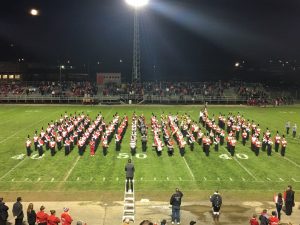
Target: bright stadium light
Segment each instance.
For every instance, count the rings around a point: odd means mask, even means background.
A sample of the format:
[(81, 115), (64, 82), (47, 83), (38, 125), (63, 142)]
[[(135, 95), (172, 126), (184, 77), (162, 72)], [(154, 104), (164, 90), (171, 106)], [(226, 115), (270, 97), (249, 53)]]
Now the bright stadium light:
[(137, 82), (138, 84), (141, 80), (140, 63), (141, 65), (140, 54), (140, 45), (139, 18), (139, 9), (148, 4), (149, 0), (125, 0), (126, 3), (134, 8), (134, 29), (133, 48), (133, 61), (132, 78), (132, 82)]
[(149, 0), (125, 0), (127, 4), (128, 4), (136, 8), (139, 8), (144, 6), (148, 4)]
[(34, 16), (38, 16), (39, 14), (39, 10), (34, 8), (32, 9), (30, 9), (30, 13), (29, 11), (30, 15)]

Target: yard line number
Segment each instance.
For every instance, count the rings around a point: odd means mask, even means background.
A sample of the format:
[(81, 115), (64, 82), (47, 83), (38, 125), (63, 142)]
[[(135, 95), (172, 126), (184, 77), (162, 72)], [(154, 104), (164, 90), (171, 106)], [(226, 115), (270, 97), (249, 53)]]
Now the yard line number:
[[(249, 159), (248, 155), (247, 155), (243, 153), (239, 153), (235, 154), (236, 157), (240, 159)], [(219, 158), (227, 160), (231, 160), (233, 158), (228, 154), (221, 154), (220, 156), (219, 154)]]
[[(125, 159), (130, 158), (130, 154), (128, 153), (118, 153), (120, 154), (116, 157), (119, 159)], [(238, 153), (234, 155), (239, 159), (249, 159), (248, 155), (247, 155), (243, 153)], [(145, 159), (147, 158), (147, 154), (143, 153), (139, 153), (135, 154), (135, 157), (139, 159)], [(12, 157), (10, 158), (17, 160), (22, 160), (27, 156), (24, 154), (20, 154)], [(228, 154), (222, 154), (218, 156), (220, 157), (219, 158), (227, 160), (231, 160), (233, 158)], [(38, 154), (33, 154), (30, 158), (30, 159), (37, 160), (41, 159), (46, 155), (44, 154), (40, 157), (39, 158)]]
[[(126, 153), (118, 153), (120, 154), (116, 157), (119, 159), (125, 159), (130, 158), (130, 154)], [(135, 157), (139, 159), (146, 159), (147, 157), (148, 156), (144, 153), (139, 153), (135, 154)]]

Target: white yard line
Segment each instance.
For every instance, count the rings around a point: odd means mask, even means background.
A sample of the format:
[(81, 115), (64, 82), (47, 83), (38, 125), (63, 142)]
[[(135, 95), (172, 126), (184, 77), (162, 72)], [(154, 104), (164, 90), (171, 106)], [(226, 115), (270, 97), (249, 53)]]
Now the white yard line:
[(18, 163), (6, 173), (0, 178), (0, 181), (3, 179), (9, 174), (22, 164), (27, 158), (26, 158), (22, 160)]
[(244, 166), (234, 157), (233, 158), (240, 166), (241, 167), (256, 181), (257, 181), (257, 178)]
[[(47, 117), (45, 117), (42, 119), (38, 121), (37, 122), (30, 125), (24, 128), (20, 129), (16, 132), (4, 139), (0, 141), (0, 145), (1, 144), (5, 142), (13, 137), (20, 132), (24, 130), (26, 130), (36, 125), (37, 124), (38, 124), (45, 120), (49, 118), (49, 114)], [(55, 111), (55, 112), (51, 114), (51, 115), (58, 112), (59, 111)], [(32, 132), (34, 131), (30, 131), (30, 133)]]
[(71, 168), (67, 173), (65, 176), (63, 181), (66, 181), (69, 177), (72, 172), (77, 164), (80, 158), (80, 157), (79, 155)]
[(187, 168), (188, 168), (190, 174), (193, 180), (195, 180), (194, 174), (193, 173), (188, 164), (185, 158), (186, 157), (182, 157), (185, 163)]
[[(232, 157), (239, 165), (241, 167), (256, 181), (258, 180), (255, 175), (254, 175), (243, 165), (239, 162), (235, 156), (233, 157)], [(227, 153), (227, 149), (223, 146), (222, 145), (223, 151), (224, 149)]]
[(300, 165), (295, 162), (294, 161), (290, 159), (285, 156), (284, 157), (282, 156), (278, 153), (275, 154), (277, 155), (282, 159), (284, 159), (288, 161), (297, 167), (299, 167), (300, 169)]

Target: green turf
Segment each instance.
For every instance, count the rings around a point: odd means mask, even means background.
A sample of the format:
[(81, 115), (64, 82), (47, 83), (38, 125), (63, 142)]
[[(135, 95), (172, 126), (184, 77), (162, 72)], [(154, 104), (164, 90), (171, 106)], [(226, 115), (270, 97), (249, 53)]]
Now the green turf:
[[(81, 191), (104, 190), (118, 190), (123, 191), (124, 185), (124, 168), (130, 152), (129, 145), (129, 136), (131, 129), (129, 124), (121, 149), (122, 157), (115, 150), (114, 139), (110, 145), (108, 155), (104, 157), (100, 147), (97, 152), (95, 157), (91, 157), (88, 151), (79, 159), (76, 147), (67, 158), (61, 151), (52, 158), (48, 150), (41, 160), (26, 158), (21, 161), (10, 158), (19, 154), (25, 154), (25, 141), (28, 134), (33, 135), (36, 128), (40, 130), (42, 126), (46, 127), (48, 122), (58, 119), (66, 111), (70, 113), (85, 111), (93, 120), (101, 110), (106, 122), (111, 121), (113, 113), (118, 112), (121, 116), (125, 113), (130, 116), (134, 111), (139, 115), (144, 114), (149, 125), (152, 111), (159, 116), (162, 112), (169, 113), (188, 113), (194, 119), (198, 119), (199, 112), (201, 106), (57, 106), (19, 106), (1, 105), (0, 110), (1, 119), (0, 124), (0, 191), (61, 191), (68, 190)], [(285, 159), (276, 153), (269, 157), (262, 151), (257, 158), (251, 150), (249, 141), (244, 148), (239, 141), (235, 152), (248, 155), (248, 159), (241, 159), (237, 157), (233, 159), (223, 159), (218, 156), (229, 153), (223, 146), (217, 153), (211, 148), (211, 155), (207, 158), (202, 151), (200, 146), (196, 144), (193, 152), (187, 146), (184, 159), (180, 156), (177, 147), (173, 157), (168, 156), (165, 148), (162, 156), (158, 157), (151, 147), (153, 137), (149, 129), (148, 148), (146, 153), (142, 154), (140, 139), (138, 141), (137, 157), (132, 157), (136, 168), (135, 183), (137, 189), (143, 191), (173, 190), (175, 186), (187, 190), (209, 190), (213, 189), (234, 190), (282, 190), (288, 184), (294, 185), (294, 189), (300, 189), (300, 167), (299, 138), (293, 139), (291, 135), (287, 137), (288, 145)], [(261, 126), (262, 132), (268, 127), (274, 135), (277, 130), (283, 134), (286, 121), (300, 125), (300, 106), (271, 108), (266, 108), (235, 106), (211, 106), (209, 110), (210, 117), (215, 114), (215, 120), (220, 112), (227, 115), (228, 111), (236, 114), (240, 112), (245, 118), (253, 120)], [(146, 159), (138, 158), (146, 155)], [(70, 169), (75, 165), (74, 169), (69, 173)]]

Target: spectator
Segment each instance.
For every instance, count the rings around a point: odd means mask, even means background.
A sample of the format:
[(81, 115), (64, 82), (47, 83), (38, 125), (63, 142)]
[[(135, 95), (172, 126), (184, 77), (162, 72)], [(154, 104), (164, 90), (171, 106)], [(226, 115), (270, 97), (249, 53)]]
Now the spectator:
[(33, 208), (33, 203), (31, 203), (28, 205), (27, 212), (27, 221), (29, 225), (35, 225), (36, 221), (36, 213), (34, 209)]
[(272, 215), (269, 219), (269, 224), (272, 225), (278, 225), (279, 223), (279, 218), (278, 220), (277, 215), (275, 211), (272, 211)]
[(130, 221), (127, 217), (125, 220), (124, 218), (123, 225), (129, 225), (130, 223)]
[(45, 208), (46, 207), (42, 206), (41, 205), (40, 210), (38, 213), (37, 211), (36, 218), (37, 221), (36, 221), (38, 225), (47, 225), (48, 215), (48, 214), (44, 212)]
[(267, 213), (267, 211), (265, 208), (262, 213), (259, 217), (260, 223), (260, 225), (269, 225), (269, 217)]
[(180, 210), (181, 202), (183, 195), (183, 194), (177, 187), (176, 190), (174, 194), (172, 195), (170, 200), (170, 204), (172, 207), (172, 224), (176, 223), (175, 222), (176, 220), (177, 224), (180, 224)]
[(152, 222), (148, 220), (145, 220), (141, 222), (140, 225), (153, 225), (153, 223)]
[(13, 208), (12, 210), (15, 221), (15, 225), (21, 225), (23, 224), (23, 220), (24, 216), (23, 207), (22, 202), (21, 204), (22, 199), (21, 197), (17, 197), (17, 201), (14, 203)]
[(222, 204), (222, 198), (220, 194), (219, 194), (217, 190), (210, 198), (211, 204), (212, 202), (213, 217), (215, 222), (219, 222), (220, 209)]
[(69, 208), (64, 207), (66, 208), (62, 209), (65, 211), (61, 214), (61, 219), (62, 225), (71, 225), (71, 224), (73, 220), (71, 216), (69, 214)]
[(164, 219), (163, 219), (160, 224), (161, 225), (166, 225), (167, 223), (168, 222)]
[(250, 220), (250, 225), (259, 225), (259, 223), (257, 219), (257, 215), (255, 214), (253, 214), (252, 218)]
[(295, 206), (294, 197), (295, 192), (292, 190), (292, 186), (290, 185), (288, 185), (286, 192), (285, 190), (284, 198), (285, 202), (286, 212), (285, 212), (287, 216), (290, 216), (292, 213), (292, 208)]
[(48, 225), (58, 225), (60, 223), (60, 219), (55, 215), (56, 213), (56, 211), (54, 210), (50, 210), (50, 214), (51, 214), (48, 218)]
[(5, 202), (4, 202), (2, 197), (0, 197), (0, 225), (6, 225), (7, 220), (8, 216), (8, 211), (9, 207), (5, 205)]
[(281, 212), (283, 205), (283, 198), (281, 193), (278, 193), (277, 197), (276, 195), (275, 198), (275, 202), (277, 213), (278, 219), (281, 220)]

